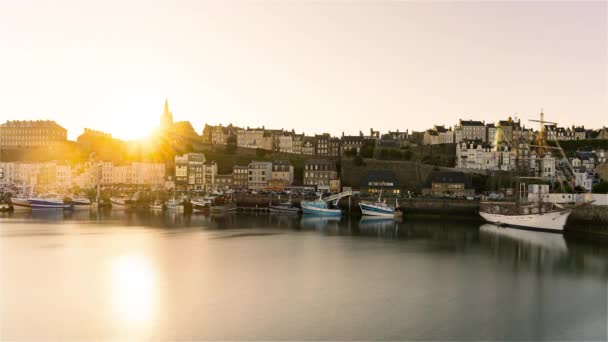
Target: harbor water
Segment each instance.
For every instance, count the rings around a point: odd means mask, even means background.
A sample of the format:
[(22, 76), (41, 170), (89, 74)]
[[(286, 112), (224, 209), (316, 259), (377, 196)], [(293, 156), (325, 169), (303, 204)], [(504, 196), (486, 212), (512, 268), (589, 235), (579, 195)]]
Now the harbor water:
[(572, 239), (559, 234), (519, 230), (465, 221), (407, 220), (399, 224), (390, 219), (316, 217), (242, 213), (214, 216), (161, 213), (140, 214), (114, 210), (100, 213), (49, 211), (2, 214), (0, 220), (0, 341), (121, 339), (204, 340), (607, 340), (608, 244)]

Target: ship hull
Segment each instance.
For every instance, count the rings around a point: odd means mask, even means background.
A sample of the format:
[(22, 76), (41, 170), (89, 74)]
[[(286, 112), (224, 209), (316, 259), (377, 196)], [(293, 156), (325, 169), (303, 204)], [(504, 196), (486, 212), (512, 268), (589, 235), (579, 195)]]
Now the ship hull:
[(306, 214), (318, 215), (325, 216), (341, 216), (341, 210), (339, 209), (322, 208), (314, 205), (312, 205), (306, 202), (302, 202), (301, 204), (303, 213)]
[(57, 200), (32, 199), (27, 199), (30, 204), (32, 209), (69, 209), (73, 206), (69, 205)]
[(360, 208), (364, 216), (373, 216), (389, 218), (393, 218), (395, 214), (395, 208), (368, 203), (359, 203)]
[(506, 215), (480, 212), (480, 216), (488, 222), (500, 225), (505, 225), (523, 228), (557, 232), (562, 232), (566, 223), (567, 219), (571, 212), (572, 211), (554, 211), (545, 213), (524, 215)]
[(18, 211), (20, 211), (31, 210), (32, 208), (28, 200), (24, 198), (11, 198), (11, 204), (13, 208), (13, 210)]
[(278, 205), (280, 206), (270, 206), (269, 209), (271, 213), (286, 214), (296, 214), (300, 212), (300, 209), (296, 207), (290, 207), (282, 206)]

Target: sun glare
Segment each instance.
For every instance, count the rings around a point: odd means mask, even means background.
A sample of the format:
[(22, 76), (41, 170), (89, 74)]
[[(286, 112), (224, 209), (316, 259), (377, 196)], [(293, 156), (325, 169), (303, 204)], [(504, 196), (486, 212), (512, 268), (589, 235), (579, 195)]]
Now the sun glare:
[(141, 256), (133, 255), (122, 256), (115, 260), (112, 269), (113, 290), (112, 294), (114, 307), (122, 322), (128, 324), (139, 324), (144, 325), (152, 320), (156, 310), (157, 290), (157, 277), (149, 260)]

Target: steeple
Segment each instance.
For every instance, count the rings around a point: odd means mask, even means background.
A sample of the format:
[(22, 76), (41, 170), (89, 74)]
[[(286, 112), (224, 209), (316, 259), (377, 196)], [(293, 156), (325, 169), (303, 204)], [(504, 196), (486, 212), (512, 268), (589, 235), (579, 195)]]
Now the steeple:
[(166, 128), (171, 126), (172, 124), (173, 126), (173, 118), (172, 114), (169, 110), (168, 101), (168, 99), (165, 100), (164, 110), (163, 114), (162, 114), (160, 122), (162, 127)]

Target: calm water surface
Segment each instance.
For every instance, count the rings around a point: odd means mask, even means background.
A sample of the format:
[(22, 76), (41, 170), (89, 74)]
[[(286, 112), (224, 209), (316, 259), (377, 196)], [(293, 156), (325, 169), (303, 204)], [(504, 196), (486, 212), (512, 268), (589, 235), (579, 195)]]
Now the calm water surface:
[(0, 216), (0, 340), (118, 339), (273, 340), (607, 340), (607, 314), (608, 246), (566, 239), (560, 235), (457, 222), (362, 220), (355, 218), (337, 220), (264, 215), (232, 215), (221, 217), (129, 214), (115, 211), (103, 214), (53, 212)]

